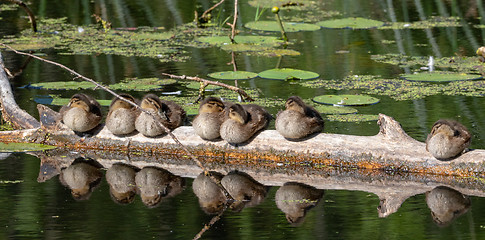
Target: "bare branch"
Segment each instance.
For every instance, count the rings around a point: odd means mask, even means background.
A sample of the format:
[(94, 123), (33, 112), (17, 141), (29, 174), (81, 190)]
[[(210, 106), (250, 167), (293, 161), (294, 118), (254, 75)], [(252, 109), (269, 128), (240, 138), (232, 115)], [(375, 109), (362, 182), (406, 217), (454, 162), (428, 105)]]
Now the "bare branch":
[(37, 26), (35, 16), (29, 7), (23, 2), (19, 0), (9, 0), (9, 1), (14, 3), (18, 5), (24, 9), (28, 15), (31, 22), (31, 25), (34, 32), (37, 32)]
[(200, 18), (203, 19), (207, 19), (207, 15), (217, 7), (225, 1), (226, 0), (221, 0), (221, 1), (217, 3), (213, 6), (207, 10), (202, 14)]
[(162, 75), (169, 76), (167, 77), (179, 79), (196, 81), (201, 82), (208, 84), (219, 86), (229, 89), (238, 93), (244, 97), (246, 101), (254, 101), (254, 99), (249, 96), (245, 91), (237, 87), (225, 84), (220, 82), (207, 80), (202, 78), (196, 77), (191, 77), (183, 75), (181, 76), (166, 73), (162, 73)]
[(231, 29), (232, 29), (231, 33), (231, 37), (230, 38), (232, 43), (236, 42), (234, 40), (236, 33), (236, 26), (238, 15), (238, 0), (234, 0), (234, 14), (233, 23), (231, 25)]

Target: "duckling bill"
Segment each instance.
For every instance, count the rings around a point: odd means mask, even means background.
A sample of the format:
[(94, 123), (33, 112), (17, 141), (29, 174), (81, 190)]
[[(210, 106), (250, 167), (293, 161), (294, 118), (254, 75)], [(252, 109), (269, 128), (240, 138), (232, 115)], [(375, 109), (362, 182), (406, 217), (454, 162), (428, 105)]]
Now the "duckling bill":
[[(106, 126), (113, 134), (118, 135), (124, 135), (132, 133), (135, 129), (135, 122), (139, 112), (136, 107), (117, 97), (112, 100), (108, 114), (106, 118)], [(120, 96), (136, 104), (138, 102), (135, 98), (128, 94), (121, 94)]]
[(220, 128), (224, 120), (225, 113), (224, 110), (225, 107), (223, 102), (219, 98), (213, 97), (208, 97), (201, 102), (198, 115), (194, 119), (192, 123), (194, 129), (197, 135), (206, 140), (212, 140), (220, 138)]
[(234, 104), (229, 107), (227, 114), (227, 119), (223, 122), (221, 126), (220, 131), (221, 138), (225, 140), (229, 143), (234, 144), (242, 143), (247, 141), (255, 134), (259, 131), (267, 127), (272, 116), (263, 108), (257, 105), (250, 104), (246, 105)]
[(161, 100), (160, 101), (159, 97), (153, 94), (147, 94), (141, 102), (140, 107), (153, 114), (149, 114), (142, 111), (135, 121), (135, 126), (136, 130), (144, 135), (150, 137), (154, 137), (165, 133), (164, 129), (160, 126), (159, 126), (158, 122), (162, 123), (166, 127), (171, 130), (181, 126), (186, 117), (186, 113), (181, 106), (171, 101)]
[(71, 129), (76, 132), (86, 132), (91, 130), (98, 126), (102, 118), (101, 109), (100, 105), (95, 99), (90, 96), (83, 94), (74, 94), (71, 98), (69, 103), (65, 106), (60, 109), (60, 114), (62, 118), (63, 123)]
[(275, 126), (277, 131), (284, 137), (290, 139), (300, 139), (305, 137), (311, 134), (322, 131), (324, 126), (324, 121), (320, 114), (317, 110), (310, 106), (306, 105), (300, 97), (296, 96), (292, 96), (285, 102), (286, 109), (278, 113), (275, 122)]
[(450, 120), (445, 120), (441, 119), (434, 123), (431, 132), (427, 137), (426, 142), (426, 150), (432, 154), (436, 158), (440, 160), (446, 160), (454, 158), (461, 154), (471, 143), (471, 135), (465, 126), (460, 123), (456, 121)]

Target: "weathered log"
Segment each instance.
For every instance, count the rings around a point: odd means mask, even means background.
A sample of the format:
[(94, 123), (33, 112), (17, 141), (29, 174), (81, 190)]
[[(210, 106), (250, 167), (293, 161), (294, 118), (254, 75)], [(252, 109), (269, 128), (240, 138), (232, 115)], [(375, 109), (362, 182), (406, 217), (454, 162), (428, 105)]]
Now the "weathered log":
[[(279, 167), (290, 171), (303, 165), (308, 165), (310, 171), (317, 171), (321, 168), (334, 167), (382, 170), (392, 172), (449, 175), (464, 177), (474, 177), (483, 178), (485, 174), (485, 150), (472, 150), (451, 161), (439, 161), (425, 150), (425, 144), (409, 137), (395, 120), (388, 116), (380, 114), (378, 123), (380, 127), (379, 133), (374, 136), (359, 136), (321, 133), (308, 139), (296, 142), (287, 140), (274, 130), (266, 130), (260, 133), (245, 145), (234, 146), (222, 141), (205, 141), (196, 135), (192, 127), (185, 126), (174, 129), (173, 134), (206, 166), (213, 162), (222, 162), (244, 166), (257, 165), (262, 169), (269, 167)], [(184, 158), (187, 154), (168, 136), (153, 138), (147, 138), (140, 134), (136, 134), (124, 137), (119, 137), (112, 134), (106, 128), (102, 128), (91, 137), (78, 137), (72, 130), (44, 127), (52, 123), (43, 121), (56, 119), (55, 112), (44, 106), (39, 106), (42, 123), (42, 128), (24, 131), (0, 132), (0, 141), (6, 142), (13, 141), (24, 141), (42, 143), (78, 151), (84, 149), (92, 149), (108, 151), (119, 151), (148, 154), (148, 156), (170, 155), (174, 158)]]
[(0, 52), (0, 103), (2, 107), (2, 116), (4, 120), (11, 123), (15, 127), (13, 128), (21, 129), (38, 128), (40, 125), (38, 121), (29, 114), (20, 108), (17, 104), (14, 98), (12, 90), (7, 76), (5, 70), (3, 59)]

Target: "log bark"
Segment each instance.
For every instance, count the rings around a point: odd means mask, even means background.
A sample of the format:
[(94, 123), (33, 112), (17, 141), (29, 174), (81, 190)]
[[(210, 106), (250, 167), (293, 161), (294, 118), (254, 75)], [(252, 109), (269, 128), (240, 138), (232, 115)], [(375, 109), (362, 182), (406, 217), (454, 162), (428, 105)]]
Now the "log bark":
[(14, 98), (12, 89), (6, 73), (4, 64), (3, 59), (0, 52), (0, 102), (2, 109), (2, 116), (4, 120), (10, 123), (17, 129), (21, 129), (38, 128), (40, 125), (38, 121), (25, 111), (20, 108), (17, 104)]

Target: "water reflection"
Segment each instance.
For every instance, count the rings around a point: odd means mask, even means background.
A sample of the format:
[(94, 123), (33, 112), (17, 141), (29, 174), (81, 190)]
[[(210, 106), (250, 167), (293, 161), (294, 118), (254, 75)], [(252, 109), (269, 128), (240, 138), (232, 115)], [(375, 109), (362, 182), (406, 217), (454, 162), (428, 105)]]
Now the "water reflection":
[(63, 185), (71, 189), (71, 193), (74, 199), (79, 200), (88, 200), (91, 195), (92, 191), (101, 183), (102, 174), (100, 170), (101, 166), (96, 162), (91, 159), (76, 158), (73, 162), (69, 167), (62, 169), (60, 173), (59, 180)]
[(227, 201), (226, 197), (222, 189), (212, 180), (210, 176), (216, 181), (221, 181), (223, 177), (223, 174), (214, 171), (209, 172), (210, 177), (203, 172), (198, 175), (192, 184), (192, 188), (194, 193), (197, 197), (201, 208), (205, 213), (210, 215), (215, 214), (219, 214), (224, 210), (224, 206)]
[(431, 211), (431, 215), (434, 221), (437, 225), (442, 227), (447, 226), (455, 219), (467, 212), (471, 205), (469, 197), (451, 188), (444, 186), (439, 186), (430, 191), (425, 193), (426, 198), (426, 202), (428, 206)]
[(134, 201), (136, 193), (136, 187), (135, 178), (137, 169), (131, 166), (119, 163), (115, 163), (106, 172), (106, 179), (109, 186), (110, 195), (114, 202), (121, 204), (128, 204)]
[(237, 212), (241, 211), (244, 207), (252, 207), (257, 205), (261, 203), (265, 199), (267, 192), (268, 188), (263, 185), (255, 180), (249, 175), (243, 172), (237, 171), (232, 171), (222, 178), (221, 183), (222, 185), (233, 198), (234, 202), (229, 206), (232, 210)]
[(150, 166), (151, 167), (144, 167), (143, 169), (136, 173), (135, 180), (136, 186), (140, 195), (142, 201), (146, 206), (151, 207), (156, 207), (161, 202), (162, 198), (167, 197), (172, 197), (182, 192), (185, 186), (185, 182), (183, 178), (176, 176), (164, 169)]
[(286, 220), (294, 226), (298, 226), (303, 223), (308, 210), (316, 206), (322, 197), (323, 197), (324, 191), (305, 184), (294, 182), (287, 182), (277, 190), (275, 197), (275, 201), (277, 206), (280, 210), (286, 214)]

